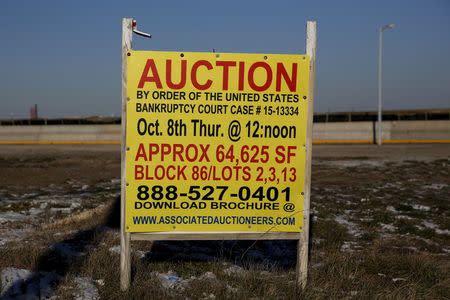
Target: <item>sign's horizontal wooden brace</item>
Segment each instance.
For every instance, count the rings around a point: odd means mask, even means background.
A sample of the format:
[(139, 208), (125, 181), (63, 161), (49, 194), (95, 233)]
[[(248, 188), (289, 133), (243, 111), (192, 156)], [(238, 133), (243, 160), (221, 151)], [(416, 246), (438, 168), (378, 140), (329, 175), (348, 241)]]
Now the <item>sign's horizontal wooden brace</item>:
[(131, 233), (131, 240), (149, 240), (153, 241), (158, 240), (299, 240), (300, 236), (300, 233), (292, 232), (154, 232), (150, 233)]

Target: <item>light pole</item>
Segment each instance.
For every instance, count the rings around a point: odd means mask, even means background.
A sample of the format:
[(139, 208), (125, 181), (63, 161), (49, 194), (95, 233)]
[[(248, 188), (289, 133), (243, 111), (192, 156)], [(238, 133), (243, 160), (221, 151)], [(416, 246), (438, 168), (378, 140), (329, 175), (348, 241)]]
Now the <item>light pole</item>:
[(383, 36), (383, 32), (387, 29), (391, 29), (395, 27), (395, 24), (391, 23), (380, 27), (379, 30), (379, 39), (378, 72), (378, 135), (377, 144), (380, 146), (382, 143), (382, 52)]

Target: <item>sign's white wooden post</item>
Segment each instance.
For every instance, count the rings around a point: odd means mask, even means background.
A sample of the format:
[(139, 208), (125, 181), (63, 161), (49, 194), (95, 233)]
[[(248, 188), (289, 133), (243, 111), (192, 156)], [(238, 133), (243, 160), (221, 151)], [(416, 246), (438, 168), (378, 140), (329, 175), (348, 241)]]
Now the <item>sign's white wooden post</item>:
[(121, 121), (122, 125), (121, 154), (121, 219), (120, 238), (121, 242), (120, 261), (120, 286), (122, 291), (127, 290), (130, 284), (131, 271), (130, 260), (130, 233), (126, 232), (125, 227), (126, 185), (126, 161), (125, 157), (126, 153), (126, 119), (127, 97), (127, 52), (132, 49), (132, 18), (123, 18), (122, 23), (122, 114)]
[(306, 53), (310, 58), (310, 69), (309, 84), (308, 99), (309, 103), (308, 108), (306, 144), (306, 161), (305, 170), (304, 193), (303, 229), (298, 242), (297, 265), (297, 284), (303, 289), (306, 287), (308, 271), (308, 259), (309, 237), (310, 208), (311, 174), (312, 149), (313, 127), (313, 114), (314, 92), (315, 70), (316, 48), (316, 21), (307, 21), (306, 38)]

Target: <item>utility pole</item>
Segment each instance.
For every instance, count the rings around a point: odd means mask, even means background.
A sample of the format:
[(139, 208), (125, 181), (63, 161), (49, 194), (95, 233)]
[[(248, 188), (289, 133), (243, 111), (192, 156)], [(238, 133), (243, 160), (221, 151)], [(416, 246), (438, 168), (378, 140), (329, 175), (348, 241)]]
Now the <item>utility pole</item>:
[(378, 62), (378, 136), (377, 143), (380, 147), (382, 144), (382, 54), (383, 36), (383, 32), (387, 29), (391, 29), (395, 27), (395, 24), (391, 23), (383, 26), (379, 28), (379, 41)]

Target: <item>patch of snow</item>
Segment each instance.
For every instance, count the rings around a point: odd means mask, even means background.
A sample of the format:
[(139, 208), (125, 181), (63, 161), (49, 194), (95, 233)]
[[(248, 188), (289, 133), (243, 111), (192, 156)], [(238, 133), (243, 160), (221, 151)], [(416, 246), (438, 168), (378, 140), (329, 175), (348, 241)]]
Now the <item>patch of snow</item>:
[(235, 275), (240, 276), (244, 274), (245, 272), (245, 271), (242, 267), (235, 265), (233, 265), (227, 268), (228, 269), (223, 270), (223, 273), (229, 276), (231, 276)]
[(335, 194), (337, 198), (353, 198), (354, 196), (355, 195), (347, 194), (337, 193)]
[(70, 207), (72, 209), (78, 208), (81, 207), (81, 203), (77, 202), (73, 202)]
[(318, 269), (324, 266), (324, 263), (318, 262), (320, 263), (313, 264), (311, 267), (314, 269)]
[(25, 269), (19, 269), (10, 267), (2, 270), (0, 277), (1, 277), (2, 284), (1, 297), (7, 299), (49, 299), (53, 293), (52, 287), (54, 283), (60, 280), (60, 278), (55, 272), (39, 272), (35, 273)]
[(448, 235), (450, 235), (450, 231), (445, 229), (445, 230), (440, 229), (437, 225), (432, 222), (426, 220), (422, 221), (422, 223), (425, 228), (433, 229), (437, 234)]
[(117, 246), (110, 247), (109, 250), (111, 253), (117, 254), (120, 254), (121, 249), (120, 245), (116, 245)]
[(430, 185), (427, 185), (423, 186), (423, 188), (428, 189), (440, 190), (445, 188), (448, 187), (448, 184), (440, 184), (434, 183)]
[(74, 299), (79, 300), (96, 300), (101, 299), (99, 295), (98, 290), (94, 284), (94, 282), (91, 278), (87, 277), (78, 277), (74, 279), (76, 286), (76, 291), (73, 293)]
[(11, 211), (6, 211), (8, 212), (4, 212), (0, 213), (0, 224), (8, 222), (11, 222), (22, 221), (30, 217), (24, 214)]
[(234, 294), (238, 292), (238, 289), (227, 284), (226, 287), (228, 293), (233, 294)]
[(49, 210), (53, 213), (57, 213), (59, 212), (61, 213), (68, 214), (72, 212), (72, 208), (68, 207), (69, 208), (55, 208), (53, 207)]
[(386, 210), (391, 212), (394, 213), (398, 213), (398, 211), (392, 206), (388, 206), (387, 205)]
[(43, 210), (39, 208), (37, 208), (31, 207), (33, 208), (30, 208), (28, 212), (30, 216), (34, 216), (32, 217), (36, 216), (41, 215), (39, 214), (43, 213)]
[(2, 246), (9, 242), (14, 241), (19, 241), (27, 237), (31, 230), (32, 229), (27, 228), (25, 229), (5, 229), (0, 230), (0, 246)]
[(425, 228), (434, 229), (438, 227), (437, 225), (432, 222), (425, 220), (421, 222), (423, 223), (421, 224), (423, 224)]
[(177, 288), (181, 290), (183, 290), (187, 288), (194, 280), (199, 281), (210, 282), (219, 282), (217, 279), (216, 275), (214, 273), (207, 271), (209, 272), (206, 272), (200, 276), (199, 277), (191, 276), (191, 278), (187, 279), (181, 279), (178, 283)]
[(7, 268), (2, 270), (1, 275), (2, 288), (1, 291), (2, 295), (9, 290), (11, 295), (19, 293), (21, 285), (26, 282), (29, 277), (31, 277), (32, 272), (25, 269)]
[(428, 206), (416, 204), (414, 204), (413, 206), (412, 204), (412, 208), (416, 210), (425, 211), (430, 211), (430, 207)]
[[(156, 278), (160, 283), (162, 287), (175, 291), (183, 291), (190, 286), (193, 281), (197, 281), (214, 283), (223, 285), (223, 283), (219, 281), (214, 273), (210, 272), (206, 272), (198, 277), (192, 276), (188, 279), (184, 279), (180, 277), (173, 271), (170, 270), (166, 273), (152, 272), (151, 274), (156, 277)], [(231, 293), (234, 293), (238, 290), (228, 285), (224, 287), (228, 290), (227, 291)]]
[(38, 193), (26, 193), (22, 195), (21, 194), (21, 198), (26, 199), (28, 199), (38, 196)]
[(201, 300), (216, 299), (216, 296), (213, 294), (212, 293), (208, 294), (204, 292), (202, 295), (204, 296), (201, 298), (200, 297)]
[(340, 251), (343, 252), (353, 252), (353, 250), (351, 248), (351, 244), (348, 242), (343, 242), (345, 243), (341, 246)]
[(345, 226), (350, 234), (356, 237), (361, 236), (361, 233), (356, 224), (346, 219), (347, 218), (343, 215), (338, 215), (336, 216), (335, 216), (334, 220), (338, 223)]
[[(135, 250), (137, 251), (134, 251), (139, 258), (141, 259), (145, 257), (147, 252), (139, 250)], [(120, 250), (119, 251), (120, 253)]]
[(382, 223), (380, 224), (382, 229), (386, 231), (393, 232), (395, 232), (397, 228), (396, 226), (395, 228), (395, 226), (391, 224), (386, 224)]
[(413, 218), (409, 216), (403, 215), (398, 215), (397, 214), (396, 219), (401, 219), (412, 220)]
[(105, 285), (105, 281), (103, 279), (99, 279), (97, 280), (93, 280), (100, 286), (104, 286)]
[(70, 235), (79, 232), (76, 230), (69, 230), (62, 232), (58, 232), (54, 233), (54, 237), (55, 236)]
[(203, 280), (212, 281), (217, 280), (217, 278), (215, 274), (209, 271), (207, 272), (206, 272), (199, 277), (198, 278), (198, 279)]
[(345, 241), (342, 246), (341, 245), (340, 251), (343, 252), (351, 253), (362, 249), (362, 247), (355, 242), (349, 241)]
[(413, 252), (418, 252), (418, 248), (412, 246), (404, 247), (406, 246), (400, 247), (396, 246), (392, 246), (393, 249), (400, 249), (405, 250), (403, 249), (409, 250)]
[(325, 241), (325, 239), (319, 238), (313, 238), (312, 241), (313, 244), (318, 245)]
[(159, 281), (161, 285), (165, 288), (169, 289), (174, 288), (176, 284), (180, 282), (182, 280), (175, 272), (171, 271), (165, 273), (152, 272), (156, 277)]

